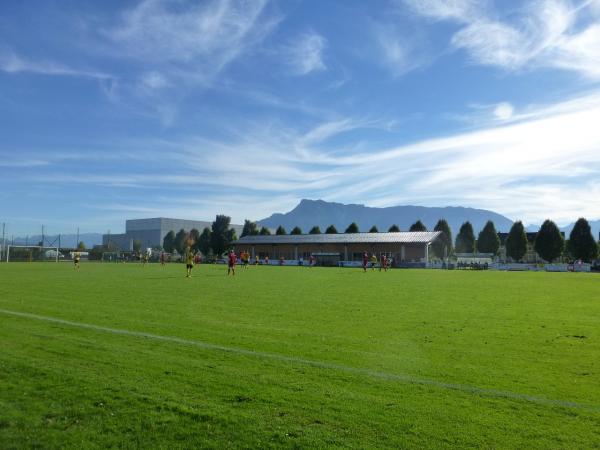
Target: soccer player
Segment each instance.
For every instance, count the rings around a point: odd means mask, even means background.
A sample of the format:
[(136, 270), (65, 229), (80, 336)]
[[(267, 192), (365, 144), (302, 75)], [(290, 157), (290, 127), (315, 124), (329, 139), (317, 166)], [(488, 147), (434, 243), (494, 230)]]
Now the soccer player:
[(234, 277), (235, 273), (235, 266), (237, 257), (236, 256), (232, 249), (229, 253), (228, 258), (228, 269), (227, 276), (231, 273)]
[(264, 259), (265, 266), (266, 265), (270, 264), (269, 263), (269, 257), (267, 254)]
[(366, 274), (369, 258), (368, 253), (365, 251), (363, 254), (362, 261), (363, 266), (363, 270)]
[(194, 263), (194, 253), (192, 249), (188, 247), (186, 257), (186, 277), (191, 277), (191, 274)]
[(76, 251), (73, 255), (74, 265), (74, 269), (79, 270), (80, 268), (80, 252)]
[(164, 266), (165, 264), (165, 253), (163, 252), (161, 252), (160, 259), (161, 265)]
[(384, 272), (387, 272), (387, 257), (384, 253), (381, 257), (379, 271), (380, 271), (380, 273), (383, 268)]
[(255, 255), (255, 266), (259, 265), (259, 256), (257, 255)]
[(376, 265), (378, 261), (378, 260), (375, 254), (373, 253), (371, 257), (371, 266), (373, 272), (374, 270)]
[(144, 267), (145, 267), (148, 262), (149, 258), (149, 256), (148, 252), (145, 252), (142, 257), (143, 268)]

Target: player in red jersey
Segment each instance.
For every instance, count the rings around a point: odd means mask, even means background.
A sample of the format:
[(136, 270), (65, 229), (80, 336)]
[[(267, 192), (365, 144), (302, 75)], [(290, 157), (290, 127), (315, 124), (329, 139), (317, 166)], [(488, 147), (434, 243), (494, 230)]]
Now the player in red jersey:
[(369, 262), (369, 256), (367, 252), (365, 251), (363, 254), (362, 261), (364, 273), (365, 272), (367, 271), (367, 267)]
[(235, 266), (237, 257), (236, 256), (232, 249), (229, 253), (228, 258), (228, 270), (227, 275), (231, 274), (235, 276)]
[(387, 257), (384, 253), (381, 257), (380, 262), (380, 266), (379, 271), (384, 270), (384, 272), (387, 272), (387, 268), (388, 262)]

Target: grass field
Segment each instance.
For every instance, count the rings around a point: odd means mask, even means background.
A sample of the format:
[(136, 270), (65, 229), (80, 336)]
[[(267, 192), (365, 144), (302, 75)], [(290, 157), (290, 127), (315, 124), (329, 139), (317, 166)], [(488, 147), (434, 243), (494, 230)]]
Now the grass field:
[(591, 448), (600, 446), (600, 275), (585, 274), (396, 270), (384, 273), (347, 269), (252, 267), (228, 279), (225, 266), (197, 266), (191, 279), (184, 278), (185, 266), (83, 263), (78, 273), (67, 263), (0, 263), (0, 447), (4, 449), (73, 447), (212, 448), (335, 448)]

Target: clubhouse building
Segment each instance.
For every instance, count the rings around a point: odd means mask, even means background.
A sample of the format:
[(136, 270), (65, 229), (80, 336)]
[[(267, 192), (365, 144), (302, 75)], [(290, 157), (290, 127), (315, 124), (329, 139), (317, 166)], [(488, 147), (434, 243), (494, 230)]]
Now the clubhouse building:
[(362, 261), (363, 253), (375, 254), (378, 258), (384, 254), (393, 259), (395, 265), (402, 263), (426, 263), (430, 260), (431, 252), (431, 245), (441, 237), (442, 232), (384, 232), (380, 233), (349, 233), (327, 234), (277, 235), (263, 235), (245, 236), (234, 242), (236, 253), (247, 251), (253, 260), (257, 255), (262, 261), (266, 256), (272, 261), (281, 259), (286, 260), (303, 260), (308, 261), (311, 255), (315, 257), (319, 265), (335, 265), (347, 263), (354, 264)]

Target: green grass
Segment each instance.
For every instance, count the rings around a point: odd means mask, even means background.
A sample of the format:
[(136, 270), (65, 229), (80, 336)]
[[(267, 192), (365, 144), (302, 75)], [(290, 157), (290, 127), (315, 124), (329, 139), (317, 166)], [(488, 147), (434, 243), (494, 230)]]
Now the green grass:
[(165, 448), (386, 448), (590, 448), (600, 446), (600, 275), (585, 274), (396, 270), (384, 273), (347, 269), (253, 267), (227, 278), (225, 266), (198, 266), (189, 280), (182, 265), (83, 264), (78, 273), (67, 263), (0, 264), (0, 309), (135, 332), (140, 332), (226, 347), (232, 350), (111, 332), (0, 312), (0, 448), (114, 447)]

